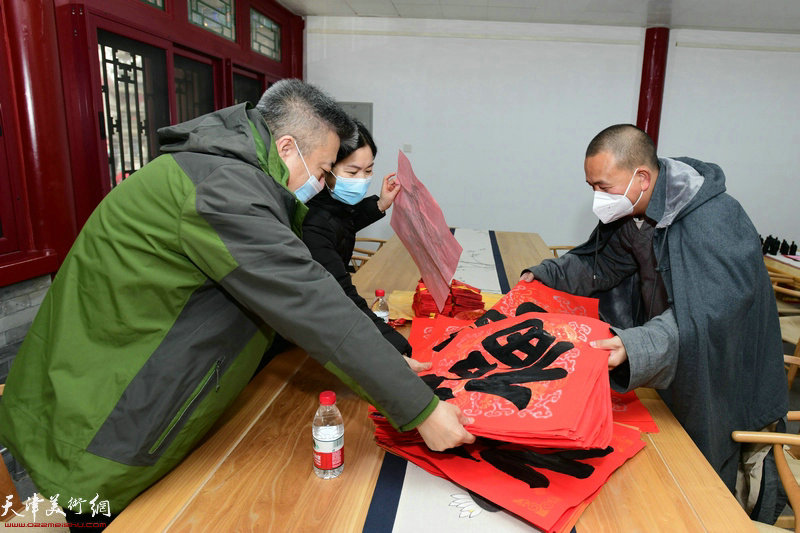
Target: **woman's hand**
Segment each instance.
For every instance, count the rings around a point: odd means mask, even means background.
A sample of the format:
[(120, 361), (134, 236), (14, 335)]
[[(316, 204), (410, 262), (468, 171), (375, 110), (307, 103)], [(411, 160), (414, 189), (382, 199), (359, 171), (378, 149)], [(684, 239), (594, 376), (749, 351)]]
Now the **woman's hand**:
[(399, 182), (396, 179), (396, 173), (391, 173), (386, 176), (383, 179), (380, 196), (377, 204), (380, 211), (385, 212), (392, 204), (397, 195), (400, 191), (401, 187)]

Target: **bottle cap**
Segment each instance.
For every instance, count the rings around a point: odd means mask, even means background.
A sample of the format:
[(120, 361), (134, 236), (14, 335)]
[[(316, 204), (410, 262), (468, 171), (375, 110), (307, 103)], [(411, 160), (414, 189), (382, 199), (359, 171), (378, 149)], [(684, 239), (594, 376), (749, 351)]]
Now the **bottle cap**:
[(319, 396), (319, 400), (321, 405), (331, 405), (335, 404), (336, 399), (336, 395), (334, 391), (322, 391)]
[(375, 291), (375, 295), (378, 297), (382, 297), (385, 296), (385, 291), (382, 289), (376, 289)]

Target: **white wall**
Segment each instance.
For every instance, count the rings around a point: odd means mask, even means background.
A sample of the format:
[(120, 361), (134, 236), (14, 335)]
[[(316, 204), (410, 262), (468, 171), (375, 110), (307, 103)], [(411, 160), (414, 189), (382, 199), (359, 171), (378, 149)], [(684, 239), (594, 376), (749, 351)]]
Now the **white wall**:
[[(450, 226), (538, 232), (548, 244), (576, 244), (584, 241), (597, 219), (591, 214), (591, 191), (585, 186), (582, 165), (585, 146), (598, 131), (613, 123), (636, 121), (644, 32), (643, 28), (403, 19), (310, 17), (306, 26), (306, 79), (322, 87), (339, 100), (374, 102), (374, 135), (380, 148), (375, 171), (384, 174), (396, 169), (397, 150), (405, 144), (411, 145), (409, 156), (417, 175), (439, 201)], [(800, 35), (671, 30), (659, 147), (659, 155), (686, 155), (720, 164), (727, 175), (729, 192), (742, 203), (760, 232), (800, 241), (800, 217), (798, 213), (800, 155)], [(362, 232), (370, 235), (389, 236), (388, 218)]]
[(684, 30), (672, 30), (670, 36), (659, 148), (660, 153), (666, 155), (686, 155), (719, 164), (726, 173), (728, 192), (742, 204), (763, 238), (770, 234), (800, 242), (800, 118), (800, 35), (762, 34)]
[[(537, 232), (550, 244), (576, 244), (583, 241), (597, 222), (591, 211), (591, 191), (584, 181), (583, 156), (587, 142), (605, 126), (621, 122), (635, 122), (642, 58), (643, 30), (639, 28), (365, 18), (311, 17), (306, 22), (306, 79), (342, 101), (373, 102), (373, 133), (379, 148), (375, 171), (383, 175), (396, 169), (397, 151), (405, 144), (412, 145), (408, 156), (417, 175), (437, 199), (450, 226)], [(362, 233), (369, 235), (391, 236), (388, 217)], [(376, 178), (370, 191), (379, 191)]]

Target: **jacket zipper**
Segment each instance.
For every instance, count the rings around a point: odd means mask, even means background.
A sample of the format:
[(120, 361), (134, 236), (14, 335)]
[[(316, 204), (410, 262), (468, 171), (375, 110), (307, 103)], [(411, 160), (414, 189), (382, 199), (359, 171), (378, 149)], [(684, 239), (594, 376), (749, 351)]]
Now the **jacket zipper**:
[(196, 391), (184, 404), (158, 439), (148, 451), (148, 454), (152, 455), (156, 453), (172, 432), (179, 424), (183, 417), (190, 409), (195, 400), (204, 392), (215, 376), (216, 379), (215, 392), (219, 390), (220, 386), (219, 382), (220, 372), (220, 368), (225, 358), (217, 359), (214, 364), (204, 377), (199, 388)]

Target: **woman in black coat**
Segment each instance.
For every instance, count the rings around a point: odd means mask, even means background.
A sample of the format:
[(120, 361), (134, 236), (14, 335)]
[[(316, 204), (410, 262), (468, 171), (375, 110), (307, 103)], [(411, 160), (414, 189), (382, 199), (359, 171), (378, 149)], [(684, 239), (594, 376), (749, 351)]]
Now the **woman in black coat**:
[(358, 128), (358, 141), (355, 148), (340, 147), (336, 162), (325, 179), (327, 186), (307, 203), (309, 210), (303, 222), (303, 240), (309, 249), (314, 260), (321, 264), (338, 282), (349, 298), (369, 317), (387, 340), (402, 354), (411, 355), (411, 347), (405, 338), (372, 312), (368, 303), (360, 296), (352, 283), (348, 269), (355, 243), (355, 233), (385, 216), (385, 212), (391, 205), (400, 190), (400, 185), (394, 179), (394, 172), (383, 178), (380, 197), (374, 195), (364, 198), (372, 178), (374, 160), (377, 149), (369, 132), (363, 124), (356, 120)]

